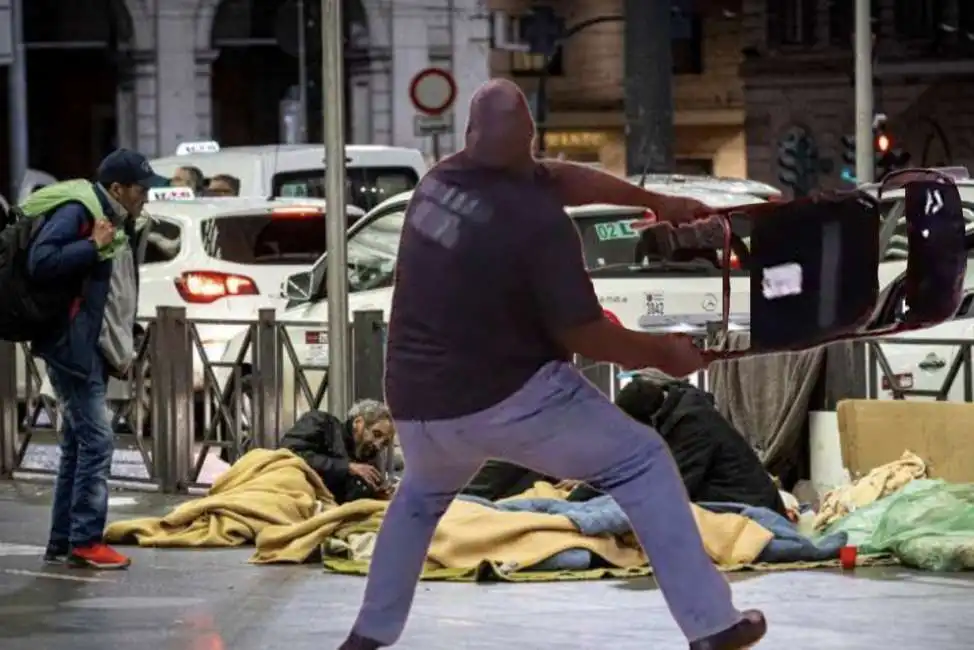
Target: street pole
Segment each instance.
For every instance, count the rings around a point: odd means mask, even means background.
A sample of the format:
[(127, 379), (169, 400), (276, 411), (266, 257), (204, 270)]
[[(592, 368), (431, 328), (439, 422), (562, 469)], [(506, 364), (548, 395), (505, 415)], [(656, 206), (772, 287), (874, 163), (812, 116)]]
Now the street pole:
[(328, 411), (339, 418), (345, 417), (351, 405), (351, 374), (349, 332), (347, 258), (347, 226), (345, 192), (345, 160), (343, 59), (344, 51), (342, 11), (342, 0), (322, 0), (322, 84), (323, 108), (323, 131), (325, 147), (325, 170), (327, 237), (327, 277), (329, 367), (328, 374)]
[(673, 172), (675, 132), (674, 128), (672, 39), (673, 31), (673, 10), (671, 2), (636, 0), (625, 0), (624, 7), (626, 20), (624, 30), (624, 67), (625, 75), (624, 98), (626, 126), (626, 174), (632, 176), (645, 172), (668, 173)]
[(25, 177), (28, 166), (29, 146), (28, 127), (26, 57), (23, 32), (23, 0), (12, 0), (10, 6), (12, 60), (9, 71), (8, 90), (10, 145), (10, 193), (8, 197), (11, 206), (19, 203), (20, 187)]
[(874, 102), (872, 69), (873, 55), (870, 0), (855, 0), (855, 93), (856, 127), (856, 179), (859, 184), (874, 182), (875, 160), (873, 137)]
[(303, 144), (308, 142), (308, 83), (307, 50), (306, 38), (307, 34), (307, 24), (305, 6), (305, 0), (297, 0), (297, 12), (298, 28), (297, 32), (298, 44), (298, 75), (300, 111), (299, 115), (300, 123), (300, 140)]

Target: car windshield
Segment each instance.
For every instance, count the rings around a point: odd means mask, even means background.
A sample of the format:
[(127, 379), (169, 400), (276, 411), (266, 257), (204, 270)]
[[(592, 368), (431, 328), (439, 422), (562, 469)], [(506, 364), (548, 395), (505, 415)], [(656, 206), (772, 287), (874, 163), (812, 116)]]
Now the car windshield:
[[(347, 200), (349, 204), (358, 207), (367, 212), (393, 196), (414, 189), (419, 179), (414, 169), (407, 167), (347, 167), (346, 174), (348, 191)], [(299, 171), (277, 173), (273, 179), (273, 196), (300, 198), (325, 198), (324, 168)]]
[(276, 218), (270, 215), (244, 215), (219, 217), (205, 220), (200, 223), (204, 252), (212, 258), (233, 263), (253, 265), (278, 265), (311, 264), (325, 252), (327, 239), (326, 219), (322, 216), (291, 218)]
[[(350, 293), (392, 286), (399, 245), (405, 219), (405, 206), (403, 205), (371, 220), (360, 228), (350, 231), (347, 246), (347, 263), (349, 287)], [(313, 285), (311, 300), (316, 301), (327, 297), (327, 283), (325, 279), (327, 264), (327, 255), (323, 255), (316, 263), (310, 274)]]

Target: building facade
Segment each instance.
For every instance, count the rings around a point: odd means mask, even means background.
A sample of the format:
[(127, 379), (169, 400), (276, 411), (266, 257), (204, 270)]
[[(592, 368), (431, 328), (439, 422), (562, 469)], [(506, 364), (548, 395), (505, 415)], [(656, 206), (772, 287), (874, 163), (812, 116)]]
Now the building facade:
[[(88, 173), (103, 153), (115, 146), (133, 147), (151, 156), (171, 154), (181, 141), (218, 139), (224, 145), (267, 144), (281, 141), (280, 102), (294, 93), (298, 79), (298, 0), (28, 0), (24, 1), (31, 166), (62, 177)], [(453, 132), (441, 138), (441, 151), (451, 151), (466, 122), (465, 110), (472, 91), (488, 77), (488, 18), (480, 0), (345, 0), (345, 24), (347, 137), (350, 142), (413, 146), (430, 151), (430, 142), (414, 134), (414, 112), (408, 97), (409, 82), (418, 71), (433, 64), (454, 71), (458, 88)], [(321, 90), (319, 1), (305, 0), (306, 58), (314, 103), (328, 102), (329, 89)], [(320, 110), (311, 112), (310, 138), (320, 140)], [(7, 129), (2, 130), (0, 156), (6, 159)]]
[[(744, 87), (739, 73), (743, 47), (743, 26), (740, 16), (741, 0), (674, 0), (673, 34), (675, 153), (677, 171), (714, 173), (727, 176), (744, 176), (748, 173), (746, 159)], [(607, 22), (587, 28), (568, 41), (548, 83), (549, 109), (547, 150), (574, 160), (599, 163), (608, 169), (622, 173), (625, 167), (625, 143), (623, 25), (619, 22)], [(490, 55), (493, 75), (509, 77), (520, 83), (530, 98), (536, 90), (540, 63), (538, 56), (494, 50)], [(622, 0), (553, 0), (544, 3), (558, 13), (569, 27), (597, 16), (622, 15)], [(531, 0), (491, 0), (491, 8), (516, 16), (539, 4)]]
[[(747, 115), (747, 145), (748, 173), (754, 178), (778, 184), (777, 152), (779, 139), (793, 127), (800, 127), (813, 138), (821, 157), (833, 163), (832, 169), (819, 175), (820, 185), (828, 189), (841, 186), (842, 136), (854, 133), (855, 121), (853, 38), (854, 18), (852, 0), (744, 0), (742, 18), (745, 60), (741, 67)], [(968, 0), (872, 0), (872, 10), (875, 50), (875, 110), (886, 114), (893, 143), (911, 154), (912, 166), (974, 165), (974, 4)]]

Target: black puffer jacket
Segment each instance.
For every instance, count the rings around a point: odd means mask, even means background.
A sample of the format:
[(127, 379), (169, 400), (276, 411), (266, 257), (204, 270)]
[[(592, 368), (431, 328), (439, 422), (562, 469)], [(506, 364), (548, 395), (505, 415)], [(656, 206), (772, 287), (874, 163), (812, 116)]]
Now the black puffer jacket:
[(615, 403), (631, 417), (658, 430), (672, 453), (692, 502), (731, 502), (766, 507), (784, 515), (784, 507), (777, 489), (756, 454), (741, 434), (716, 409), (712, 395), (683, 382), (673, 382), (662, 385), (643, 379), (637, 379), (620, 392)]
[(535, 482), (543, 481), (557, 484), (558, 480), (509, 462), (496, 460), (488, 460), (460, 493), (494, 501), (507, 498), (521, 494), (533, 486)]
[(350, 472), (349, 467), (351, 463), (358, 462), (354, 457), (355, 445), (350, 422), (343, 422), (331, 414), (321, 411), (309, 411), (300, 417), (289, 431), (282, 438), (280, 446), (291, 451), (303, 459), (320, 476), (339, 504), (362, 498), (376, 498), (376, 492), (364, 481)]

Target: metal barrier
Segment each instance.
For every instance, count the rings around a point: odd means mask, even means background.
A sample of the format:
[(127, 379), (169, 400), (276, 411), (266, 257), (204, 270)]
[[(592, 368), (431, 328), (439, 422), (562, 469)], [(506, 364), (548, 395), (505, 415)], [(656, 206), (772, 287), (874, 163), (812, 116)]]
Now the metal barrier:
[[(868, 373), (867, 377), (868, 395), (869, 399), (879, 399), (881, 382), (885, 383), (894, 400), (901, 400), (913, 397), (932, 398), (937, 401), (947, 401), (959, 375), (963, 382), (963, 402), (974, 402), (974, 364), (972, 364), (972, 348), (974, 341), (966, 339), (887, 338), (865, 341)], [(923, 389), (902, 385), (885, 352), (881, 346), (887, 347), (904, 346), (922, 346), (928, 348), (935, 346), (954, 347), (958, 348), (951, 360), (943, 366), (946, 370), (941, 386), (937, 389)]]
[[(137, 472), (121, 473), (113, 462), (113, 481), (173, 493), (200, 486), (199, 478), (208, 456), (216, 450), (231, 463), (253, 446), (276, 448), (280, 430), (288, 428), (299, 413), (322, 406), (328, 386), (327, 364), (302, 363), (289, 330), (322, 329), (314, 324), (277, 321), (274, 309), (261, 310), (254, 321), (189, 320), (184, 308), (161, 307), (154, 318), (140, 320), (141, 331), (130, 381), (110, 380), (108, 399), (116, 445), (116, 462), (123, 453), (138, 459)], [(0, 341), (0, 476), (41, 477), (56, 474), (58, 414), (52, 390), (44, 390), (42, 363), (30, 356), (25, 346)], [(385, 331), (381, 311), (355, 312), (350, 334), (353, 351), (353, 393), (356, 398), (381, 398)], [(201, 328), (233, 328), (240, 343), (231, 356), (229, 345), (222, 358), (210, 358)], [(48, 451), (40, 467), (25, 464), (33, 448)]]

